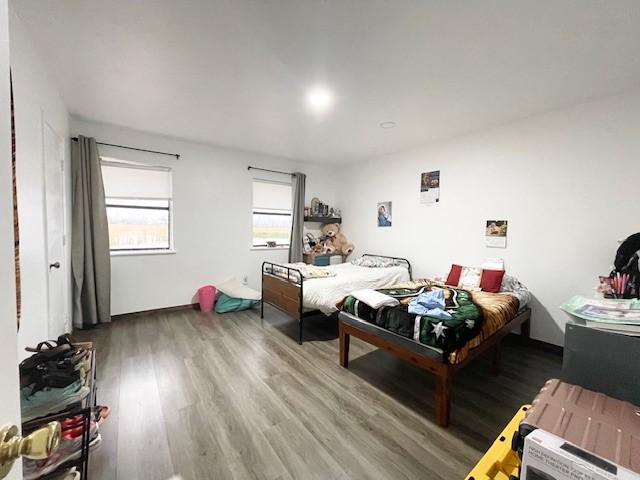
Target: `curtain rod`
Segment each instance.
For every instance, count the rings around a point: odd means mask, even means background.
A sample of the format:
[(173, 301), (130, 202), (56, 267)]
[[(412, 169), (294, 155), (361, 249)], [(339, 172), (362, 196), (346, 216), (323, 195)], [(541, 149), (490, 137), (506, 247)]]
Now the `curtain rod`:
[[(97, 145), (109, 146), (119, 148), (132, 150), (156, 154), (172, 156), (179, 160), (180, 158), (180, 154), (171, 153), (159, 151), (145, 149), (134, 147), (126, 146), (115, 144), (100, 142), (96, 141)], [(79, 138), (75, 137), (70, 138), (77, 142)]]
[(294, 174), (290, 172), (286, 172), (275, 170), (261, 168), (257, 167), (249, 166), (248, 165), (247, 170), (257, 170), (261, 171), (274, 173), (286, 175), (292, 175)]

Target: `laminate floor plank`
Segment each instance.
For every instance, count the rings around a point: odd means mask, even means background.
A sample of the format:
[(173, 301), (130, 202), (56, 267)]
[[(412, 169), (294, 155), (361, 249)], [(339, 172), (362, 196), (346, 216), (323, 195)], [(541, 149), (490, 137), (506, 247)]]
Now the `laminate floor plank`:
[(209, 419), (203, 419), (203, 411), (208, 418), (214, 411), (201, 408), (201, 403), (176, 410), (167, 410), (164, 415), (169, 447), (174, 470), (179, 473), (184, 480), (196, 480), (226, 478), (234, 478), (228, 453), (216, 437), (214, 430), (209, 427)]
[(232, 343), (228, 347), (224, 342), (228, 342), (228, 335), (217, 344), (213, 344), (207, 349), (208, 357), (217, 359), (218, 371), (225, 376), (229, 385), (238, 399), (238, 403), (241, 409), (254, 417), (256, 426), (262, 430), (266, 429), (292, 418), (291, 414), (283, 407), (280, 400), (251, 368), (243, 364), (243, 360), (250, 352), (241, 349), (239, 345)]
[(120, 390), (118, 416), (107, 421), (117, 421), (118, 429), (117, 462), (117, 479), (155, 480), (169, 477), (174, 473), (166, 434), (166, 430), (152, 360), (149, 354), (136, 354), (123, 361)]
[(300, 421), (292, 420), (286, 423), (277, 425), (264, 432), (266, 436), (282, 463), (288, 470), (293, 479), (335, 479), (346, 480), (350, 479), (347, 473), (341, 468), (337, 462), (306, 429), (300, 427)]
[[(223, 446), (223, 450), (237, 469), (243, 469), (244, 478), (281, 478), (286, 472), (259, 428), (262, 422), (260, 412), (250, 408), (252, 404), (251, 400), (235, 389), (232, 381), (222, 373), (221, 359), (217, 359), (209, 353), (205, 353), (201, 356), (189, 358), (190, 370), (201, 378), (198, 383), (207, 382), (213, 386), (214, 394), (198, 403), (197, 407), (201, 415), (202, 424), (213, 431), (217, 442)], [(197, 368), (200, 364), (209, 368)]]
[(384, 462), (380, 461), (381, 457), (389, 457), (389, 453), (381, 443), (379, 439), (371, 436), (361, 424), (363, 416), (352, 417), (344, 413), (334, 410), (287, 372), (278, 377), (272, 377), (268, 379), (268, 383), (292, 412), (296, 413), (299, 420), (304, 426), (318, 441), (340, 464), (350, 478), (406, 478), (403, 472), (396, 467), (397, 458)]
[[(323, 365), (317, 364), (323, 373), (334, 370), (336, 378), (345, 375), (349, 382), (355, 383), (336, 384), (332, 381), (321, 381), (330, 379), (327, 375), (315, 376), (309, 384), (311, 389), (323, 391), (322, 402), (329, 404), (333, 402), (332, 406), (335, 410), (343, 413), (347, 418), (362, 415), (362, 410), (367, 408), (370, 413), (369, 407), (373, 404), (378, 405), (382, 415), (387, 422), (393, 420), (387, 416), (391, 413), (401, 419), (407, 419), (412, 417), (406, 408), (389, 398), (382, 395), (368, 383), (354, 382), (354, 377), (346, 370), (339, 367), (335, 361), (338, 351), (334, 348), (333, 354), (327, 359)], [(403, 383), (395, 381), (395, 377), (402, 374), (402, 368), (409, 367), (416, 370), (413, 377), (408, 379), (404, 384), (418, 390), (417, 397), (414, 402), (428, 419), (433, 413), (433, 389), (425, 391), (414, 380), (425, 376), (417, 367), (412, 367), (392, 358), (392, 362), (399, 371), (394, 372), (376, 371), (379, 378), (384, 379), (387, 385), (392, 378), (392, 390), (397, 394), (399, 388), (403, 388)], [(436, 435), (436, 444), (446, 447), (453, 446), (446, 436)], [(425, 430), (440, 433), (445, 431), (434, 425), (422, 423)], [(416, 422), (420, 423), (422, 419), (413, 417), (414, 426), (408, 430), (413, 430)], [(372, 365), (385, 365), (385, 359), (381, 359)], [(313, 355), (314, 359), (321, 360), (321, 356)], [(361, 350), (371, 353), (371, 349), (364, 348)], [(434, 381), (427, 375), (426, 382)], [(381, 355), (389, 356), (385, 352), (379, 351)], [(302, 380), (309, 380), (307, 375)]]
[(91, 478), (99, 480), (165, 480), (175, 473), (187, 480), (266, 479), (271, 480), (314, 479), (463, 479), (521, 404), (529, 403), (544, 381), (560, 374), (561, 356), (534, 346), (521, 346), (516, 337), (505, 340), (502, 375), (491, 375), (489, 359), (479, 358), (454, 379), (451, 427), (440, 429), (434, 418), (434, 379), (426, 372), (352, 337), (350, 369), (339, 367), (336, 319), (313, 318), (305, 322), (305, 344), (297, 345), (297, 324), (273, 309), (266, 309), (264, 322), (254, 310), (220, 315), (188, 310), (131, 315), (95, 329), (77, 332), (78, 338), (94, 341), (97, 350), (99, 403), (109, 405), (113, 412), (101, 428), (102, 446), (90, 455)]

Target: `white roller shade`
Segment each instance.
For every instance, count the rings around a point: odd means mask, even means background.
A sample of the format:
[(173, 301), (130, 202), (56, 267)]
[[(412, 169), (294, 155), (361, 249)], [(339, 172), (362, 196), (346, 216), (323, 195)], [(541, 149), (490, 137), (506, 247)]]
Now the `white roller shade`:
[(292, 207), (292, 188), (290, 184), (286, 184), (253, 180), (253, 209), (280, 210), (285, 210), (290, 211)]
[(102, 163), (102, 172), (105, 191), (105, 196), (111, 198), (168, 199), (172, 199), (171, 173), (170, 169), (140, 167), (124, 165), (116, 165), (109, 163)]

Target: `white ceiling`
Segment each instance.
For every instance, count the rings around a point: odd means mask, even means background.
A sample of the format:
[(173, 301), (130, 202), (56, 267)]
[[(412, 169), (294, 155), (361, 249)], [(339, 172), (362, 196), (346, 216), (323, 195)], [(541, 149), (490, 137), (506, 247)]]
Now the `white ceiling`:
[[(136, 0), (15, 0), (15, 8), (46, 59), (71, 113), (85, 118), (188, 139), (310, 161), (346, 162), (402, 149), (494, 125), (528, 115), (630, 89), (640, 84), (640, 3), (636, 0), (457, 0)], [(332, 111), (320, 117), (309, 114), (304, 105), (305, 90), (316, 83), (331, 87), (336, 98)], [(379, 125), (382, 121), (396, 121), (397, 128), (383, 130)]]

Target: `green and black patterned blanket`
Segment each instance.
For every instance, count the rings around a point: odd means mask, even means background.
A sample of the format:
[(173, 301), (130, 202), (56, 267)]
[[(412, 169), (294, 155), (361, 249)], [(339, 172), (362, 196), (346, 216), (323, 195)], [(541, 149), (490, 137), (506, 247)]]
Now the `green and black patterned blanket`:
[[(461, 347), (479, 333), (483, 320), (483, 311), (473, 300), (471, 292), (461, 289), (436, 285), (426, 280), (419, 280), (389, 288), (381, 289), (377, 291), (400, 300), (400, 305), (393, 307), (383, 307), (379, 309), (374, 309), (351, 296), (346, 297), (338, 306), (344, 311), (385, 329), (423, 344), (441, 349), (445, 355)], [(420, 294), (439, 288), (444, 291), (445, 303), (445, 309), (451, 316), (450, 320), (416, 315), (408, 312), (409, 302)]]

